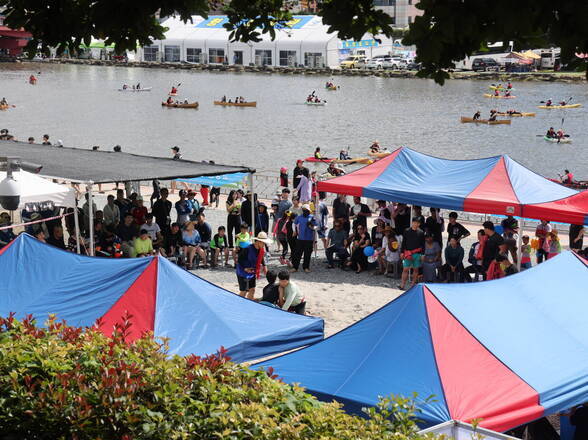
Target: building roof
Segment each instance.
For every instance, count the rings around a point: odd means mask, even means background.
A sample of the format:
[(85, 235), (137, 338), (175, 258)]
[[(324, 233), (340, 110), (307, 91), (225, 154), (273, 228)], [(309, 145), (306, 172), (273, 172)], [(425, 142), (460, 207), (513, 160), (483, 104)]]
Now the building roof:
[(95, 151), (84, 149), (59, 147), (8, 141), (0, 143), (0, 156), (20, 157), (23, 162), (37, 163), (43, 166), (40, 174), (49, 177), (57, 177), (73, 181), (103, 183), (149, 180), (155, 179), (166, 180), (217, 175), (241, 172), (252, 173), (256, 170), (245, 167), (214, 164), (185, 160), (175, 160), (168, 158), (145, 156), (121, 152), (105, 151)]

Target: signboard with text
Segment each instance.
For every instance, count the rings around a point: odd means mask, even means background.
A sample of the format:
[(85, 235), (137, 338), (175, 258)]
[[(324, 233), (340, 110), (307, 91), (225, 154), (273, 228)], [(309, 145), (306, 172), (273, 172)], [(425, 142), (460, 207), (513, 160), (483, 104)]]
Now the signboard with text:
[[(303, 27), (315, 17), (313, 16), (293, 16), (291, 20), (283, 24), (279, 23), (274, 26), (277, 29), (300, 29)], [(228, 22), (227, 16), (209, 16), (209, 18), (197, 24), (195, 27), (198, 28), (216, 29), (223, 28), (222, 26)]]

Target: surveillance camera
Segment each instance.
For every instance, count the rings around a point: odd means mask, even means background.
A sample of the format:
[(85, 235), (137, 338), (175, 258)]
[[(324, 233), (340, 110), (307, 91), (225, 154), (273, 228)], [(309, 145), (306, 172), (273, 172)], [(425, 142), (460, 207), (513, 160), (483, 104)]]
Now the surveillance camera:
[(0, 204), (4, 209), (13, 211), (18, 209), (20, 202), (20, 187), (19, 183), (14, 180), (10, 175), (0, 182)]

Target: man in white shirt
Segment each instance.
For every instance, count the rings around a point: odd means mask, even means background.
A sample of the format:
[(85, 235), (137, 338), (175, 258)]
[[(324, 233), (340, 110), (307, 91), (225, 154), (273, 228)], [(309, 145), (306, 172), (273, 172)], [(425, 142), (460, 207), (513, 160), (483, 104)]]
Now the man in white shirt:
[(141, 225), (140, 230), (146, 230), (152, 241), (154, 249), (160, 248), (163, 242), (163, 237), (161, 233), (161, 229), (157, 223), (153, 221), (154, 217), (152, 213), (148, 213), (145, 217), (145, 224)]

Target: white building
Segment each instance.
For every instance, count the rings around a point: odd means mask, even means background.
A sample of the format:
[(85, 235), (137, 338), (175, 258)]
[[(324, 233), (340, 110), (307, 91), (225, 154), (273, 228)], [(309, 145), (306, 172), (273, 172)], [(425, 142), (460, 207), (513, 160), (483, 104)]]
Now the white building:
[(312, 15), (294, 16), (288, 26), (276, 30), (276, 37), (273, 41), (269, 34), (261, 34), (262, 41), (254, 43), (229, 42), (229, 33), (223, 26), (227, 21), (227, 17), (218, 15), (205, 19), (199, 16), (192, 17), (193, 22), (184, 23), (178, 18), (169, 18), (161, 24), (169, 29), (166, 33), (166, 39), (154, 41), (153, 45), (141, 48), (138, 59), (145, 61), (185, 62), (207, 64), (223, 64), (271, 66), (337, 67), (342, 59), (351, 53), (362, 52), (369, 56), (390, 52), (392, 48), (392, 41), (383, 38), (380, 43), (369, 37), (359, 42), (342, 41), (333, 33), (328, 33), (328, 26), (324, 25), (320, 17)]

